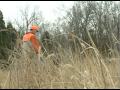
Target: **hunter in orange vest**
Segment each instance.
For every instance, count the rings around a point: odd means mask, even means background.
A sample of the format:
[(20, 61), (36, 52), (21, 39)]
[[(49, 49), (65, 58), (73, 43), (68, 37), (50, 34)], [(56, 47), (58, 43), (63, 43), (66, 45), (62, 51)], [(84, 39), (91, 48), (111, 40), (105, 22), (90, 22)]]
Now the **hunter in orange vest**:
[(39, 29), (39, 27), (34, 25), (30, 28), (31, 31), (26, 33), (23, 37), (23, 48), (26, 53), (26, 54), (30, 53), (29, 56), (33, 57), (34, 56), (33, 53), (36, 54), (40, 54), (41, 49), (41, 45), (37, 38), (36, 39), (36, 35), (35, 35)]

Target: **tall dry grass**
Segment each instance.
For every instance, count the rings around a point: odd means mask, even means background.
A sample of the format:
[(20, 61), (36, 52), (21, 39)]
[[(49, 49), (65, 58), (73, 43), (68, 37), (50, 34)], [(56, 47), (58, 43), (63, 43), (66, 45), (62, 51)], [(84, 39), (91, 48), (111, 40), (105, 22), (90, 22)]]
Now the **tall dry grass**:
[(44, 55), (40, 56), (43, 58), (44, 62), (39, 62), (36, 60), (32, 60), (28, 58), (25, 58), (24, 54), (21, 52), (17, 50), (10, 56), (14, 56), (10, 58), (8, 59), (13, 61), (12, 62), (12, 63), (6, 71), (2, 71), (1, 74), (1, 78), (4, 78), (0, 84), (1, 86), (1, 88), (29, 88), (27, 89), (34, 88), (45, 88), (49, 89), (58, 88), (103, 88), (101, 89), (108, 88), (120, 88), (120, 84), (119, 86), (120, 80), (120, 73), (119, 69), (120, 67), (119, 54), (114, 58), (103, 58), (102, 56), (97, 49), (94, 44), (94, 42), (92, 42), (92, 46), (81, 40), (76, 36), (73, 36), (78, 39), (81, 44), (82, 49), (80, 49), (77, 45), (75, 46), (76, 50), (75, 52), (72, 51), (72, 47), (70, 47), (67, 49), (64, 48), (59, 45), (59, 47), (57, 47), (58, 53), (51, 54), (46, 57)]

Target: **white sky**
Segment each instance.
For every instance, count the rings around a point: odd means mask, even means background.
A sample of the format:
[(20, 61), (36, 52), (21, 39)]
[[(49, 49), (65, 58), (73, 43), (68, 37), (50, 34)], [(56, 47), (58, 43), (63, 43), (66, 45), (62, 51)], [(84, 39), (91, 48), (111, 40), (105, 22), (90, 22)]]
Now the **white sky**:
[(57, 12), (56, 13), (58, 7), (59, 8), (64, 8), (60, 6), (62, 5), (63, 3), (66, 8), (71, 8), (72, 4), (73, 6), (73, 1), (0, 1), (0, 9), (3, 13), (4, 18), (5, 22), (10, 20), (11, 21), (15, 21), (13, 20), (19, 18), (20, 9), (21, 9), (28, 5), (33, 7), (35, 6), (39, 7), (39, 10), (41, 10), (43, 14), (43, 17), (46, 19), (44, 20), (53, 21), (55, 20), (57, 16), (63, 15), (62, 12), (63, 11)]

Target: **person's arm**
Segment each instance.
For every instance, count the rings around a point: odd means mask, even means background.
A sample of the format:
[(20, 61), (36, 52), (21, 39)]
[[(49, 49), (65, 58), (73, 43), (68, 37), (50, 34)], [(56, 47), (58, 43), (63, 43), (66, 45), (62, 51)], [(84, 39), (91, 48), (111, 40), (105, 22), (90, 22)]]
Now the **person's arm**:
[(33, 37), (32, 35), (31, 39), (32, 45), (36, 53), (36, 54), (40, 53), (41, 49), (41, 46), (39, 42), (34, 35)]

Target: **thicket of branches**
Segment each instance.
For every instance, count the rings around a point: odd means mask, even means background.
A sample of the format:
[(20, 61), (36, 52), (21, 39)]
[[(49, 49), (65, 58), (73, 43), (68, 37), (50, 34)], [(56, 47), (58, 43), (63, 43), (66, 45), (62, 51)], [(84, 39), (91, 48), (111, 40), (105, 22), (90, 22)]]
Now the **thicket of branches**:
[[(59, 20), (58, 19), (58, 23), (55, 23), (53, 26), (54, 32), (55, 30), (54, 36), (58, 36), (56, 35), (62, 34), (61, 36), (55, 37), (56, 41), (59, 42), (64, 45), (67, 44), (69, 37), (73, 38), (75, 38), (71, 36), (73, 35), (72, 34), (77, 36), (84, 41), (90, 44), (92, 44), (90, 38), (91, 37), (96, 46), (101, 52), (101, 53), (105, 54), (106, 53), (111, 52), (111, 50), (119, 50), (119, 43), (120, 35), (119, 37), (120, 31), (120, 11), (120, 3), (118, 3), (111, 1), (76, 1), (73, 6), (70, 10), (66, 11), (67, 15)], [(69, 45), (72, 45), (72, 43), (69, 43)], [(65, 34), (63, 33), (67, 33), (67, 35)], [(72, 47), (74, 47), (73, 45)], [(76, 42), (77, 44), (77, 41)], [(67, 45), (66, 46), (67, 48)]]

